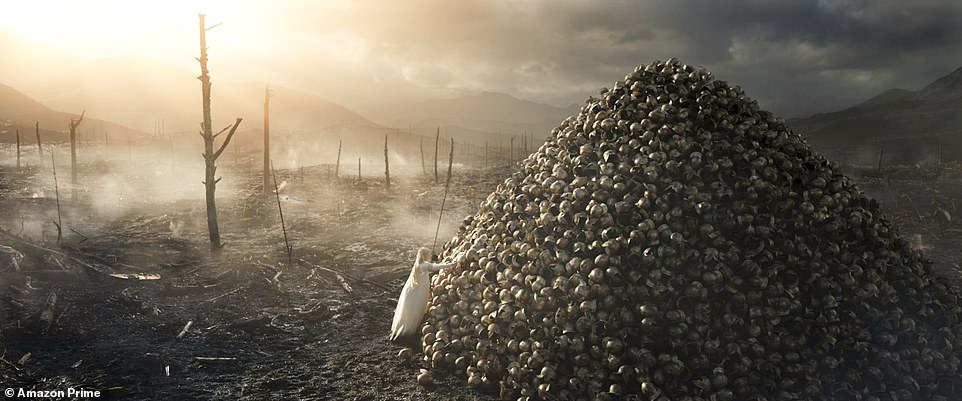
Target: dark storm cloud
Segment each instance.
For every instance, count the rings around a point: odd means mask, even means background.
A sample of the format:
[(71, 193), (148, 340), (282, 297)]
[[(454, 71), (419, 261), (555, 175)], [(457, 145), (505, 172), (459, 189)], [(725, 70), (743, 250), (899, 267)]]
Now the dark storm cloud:
[(688, 63), (710, 67), (721, 78), (739, 84), (764, 103), (780, 111), (797, 114), (845, 106), (892, 86), (917, 88), (962, 64), (962, 51), (962, 1), (842, 0), (771, 1), (755, 0), (713, 1), (706, 0), (596, 1), (561, 0), (497, 1), (414, 0), (401, 2), (361, 1), (342, 4), (333, 11), (327, 6), (298, 5), (284, 28), (321, 35), (347, 31), (369, 43), (369, 56), (405, 72), (397, 74), (416, 85), (434, 88), (477, 90), (498, 90), (559, 104), (578, 101), (619, 78), (639, 64), (675, 56)]

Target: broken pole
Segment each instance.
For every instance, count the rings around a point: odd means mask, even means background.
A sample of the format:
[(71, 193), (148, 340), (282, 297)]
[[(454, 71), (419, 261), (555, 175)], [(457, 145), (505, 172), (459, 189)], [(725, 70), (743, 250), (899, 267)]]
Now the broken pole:
[(339, 168), (341, 157), (342, 146), (342, 142), (343, 141), (339, 140), (338, 150), (335, 168), (334, 173), (334, 177), (335, 181), (338, 179), (339, 175)]
[(434, 239), (431, 252), (434, 254), (443, 214), (447, 194), (449, 189), (452, 173), (453, 160), (454, 146), (454, 142), (452, 137), (451, 139), (451, 147), (449, 157), (449, 165), (447, 173), (446, 182), (445, 188), (440, 209), (438, 223), (436, 229), (436, 233)]
[(438, 174), (438, 158), (439, 146), (440, 130), (438, 126), (436, 136), (436, 140), (434, 156), (434, 176), (436, 185), (439, 181)]
[(270, 182), (269, 172), (273, 174), (270, 153), (270, 90), (268, 85), (265, 90), (263, 109), (263, 190), (264, 194), (269, 194)]
[[(38, 152), (41, 159), (43, 155), (42, 148), (40, 133), (39, 128), (39, 122), (35, 122), (35, 131), (38, 148)], [(42, 159), (40, 162), (42, 163)]]
[[(292, 265), (292, 247), (289, 242), (288, 235), (286, 230), (286, 226), (280, 200), (279, 194), (279, 190), (273, 165), (272, 163), (270, 167), (270, 172), (273, 179), (274, 190), (278, 207), (284, 238), (285, 244), (285, 249), (287, 253), (288, 259), (288, 265)], [(278, 271), (278, 276), (280, 273)]]
[(17, 170), (19, 171), (21, 168), (21, 140), (19, 127), (16, 131), (16, 153), (17, 157), (16, 160)]
[(882, 159), (884, 154), (885, 146), (885, 141), (882, 141), (881, 144), (879, 151), (877, 162), (877, 171), (879, 172), (881, 171), (882, 163)]
[(388, 134), (385, 134), (384, 147), (384, 158), (385, 168), (386, 188), (390, 188), (391, 182), (390, 170), (388, 152)]
[(58, 245), (62, 243), (62, 213), (60, 200), (59, 193), (59, 187), (56, 169), (55, 155), (51, 151), (51, 157), (53, 174), (55, 185), (55, 191), (57, 207), (58, 216), (58, 220), (55, 224), (57, 228), (58, 235), (57, 236), (57, 241)]
[(423, 139), (422, 139), (419, 146), (420, 148), (421, 163), (422, 169), (422, 175), (426, 175), (426, 167), (424, 155), (423, 146)]
[(83, 120), (85, 114), (84, 110), (78, 119), (71, 119), (69, 124), (71, 156), (71, 182), (75, 187), (78, 183), (77, 158), (76, 149), (76, 130)]

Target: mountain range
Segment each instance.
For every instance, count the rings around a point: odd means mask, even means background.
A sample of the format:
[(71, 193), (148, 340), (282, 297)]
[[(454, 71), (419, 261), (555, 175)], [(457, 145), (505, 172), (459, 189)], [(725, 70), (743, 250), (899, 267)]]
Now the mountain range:
[(789, 124), (795, 131), (803, 133), (816, 148), (829, 149), (843, 147), (858, 152), (858, 148), (879, 147), (882, 142), (891, 144), (886, 152), (893, 155), (901, 154), (901, 161), (925, 159), (926, 153), (931, 157), (938, 157), (935, 153), (941, 148), (942, 158), (957, 158), (962, 156), (962, 66), (919, 90), (891, 89), (852, 107), (837, 112), (817, 114), (806, 118), (790, 120)]
[[(67, 132), (69, 121), (79, 117), (83, 111), (79, 110), (75, 113), (67, 113), (54, 110), (7, 85), (0, 83), (0, 142), (16, 142), (16, 130), (20, 130), (24, 142), (34, 144), (35, 124), (39, 123), (40, 133), (45, 141), (61, 141), (69, 139)], [(96, 135), (102, 136), (104, 132), (117, 134), (129, 137), (143, 136), (143, 133), (125, 126), (86, 115), (82, 123), (81, 140), (86, 135), (88, 139)]]

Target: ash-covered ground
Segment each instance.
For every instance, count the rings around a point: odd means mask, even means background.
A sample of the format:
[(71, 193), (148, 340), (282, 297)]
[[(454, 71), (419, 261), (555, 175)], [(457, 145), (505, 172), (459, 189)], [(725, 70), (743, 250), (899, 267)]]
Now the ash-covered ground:
[[(262, 193), (260, 174), (254, 156), (229, 158), (218, 169), (225, 178), (218, 187), (219, 224), (226, 248), (219, 259), (209, 256), (200, 159), (188, 162), (124, 155), (113, 160), (93, 148), (82, 160), (110, 160), (81, 163), (80, 187), (71, 188), (68, 152), (57, 151), (63, 240), (57, 244), (57, 202), (49, 159), (25, 158), (28, 166), (18, 171), (6, 146), (0, 168), (0, 386), (54, 390), (72, 386), (105, 391), (109, 399), (208, 399), (477, 400), (497, 399), (496, 393), (470, 390), (461, 378), (439, 377), (431, 388), (418, 387), (415, 378), (421, 365), (418, 347), (410, 361), (398, 358), (400, 347), (386, 341), (397, 295), (419, 246), (432, 246), (444, 184), (435, 183), (432, 168), (424, 175), (419, 165), (394, 167), (391, 188), (384, 187), (383, 166), (366, 165), (360, 182), (351, 163), (344, 163), (337, 181), (329, 164), (277, 171), (283, 210), (293, 253), (289, 262), (274, 195)], [(959, 221), (962, 195), (962, 164), (946, 164), (938, 176), (910, 167), (891, 167), (880, 172), (846, 169), (866, 193), (879, 200), (886, 215), (933, 260), (937, 271), (948, 281), (962, 284), (962, 225)], [(484, 169), (456, 164), (436, 248), (456, 231), (458, 225), (513, 169), (508, 166)]]

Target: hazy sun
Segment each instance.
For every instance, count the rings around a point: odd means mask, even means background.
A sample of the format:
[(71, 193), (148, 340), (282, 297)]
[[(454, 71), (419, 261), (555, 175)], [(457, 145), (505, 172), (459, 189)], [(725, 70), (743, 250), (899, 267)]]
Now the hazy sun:
[[(196, 52), (193, 39), (197, 34), (197, 13), (207, 13), (209, 25), (228, 20), (227, 27), (234, 26), (229, 37), (235, 46), (256, 41), (256, 11), (259, 7), (256, 3), (244, 1), (188, 0), (140, 1), (122, 0), (95, 0), (81, 1), (59, 0), (14, 0), (0, 2), (0, 30), (6, 30), (31, 41), (57, 46), (81, 57), (95, 57), (114, 56), (119, 53), (166, 54), (172, 52)], [(222, 46), (232, 46), (221, 41)]]

